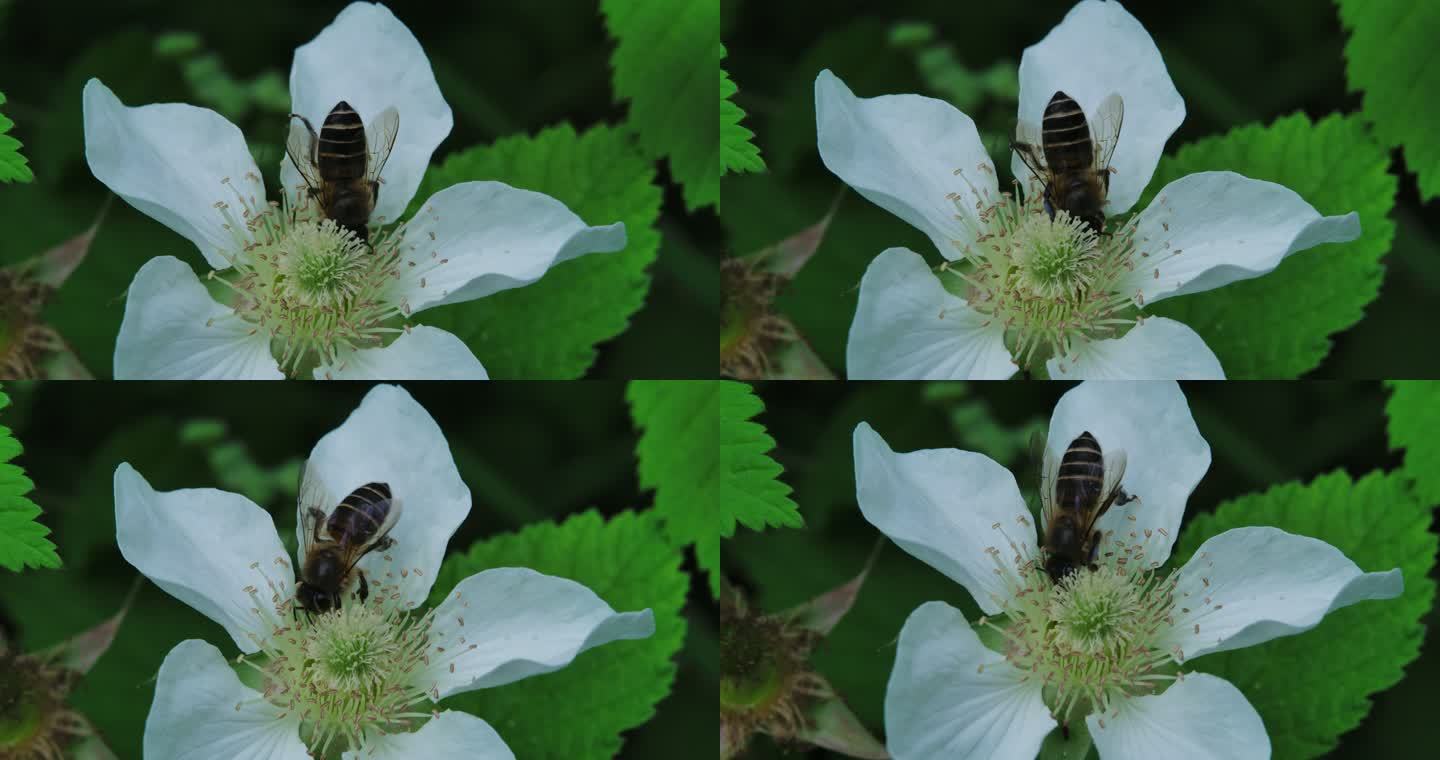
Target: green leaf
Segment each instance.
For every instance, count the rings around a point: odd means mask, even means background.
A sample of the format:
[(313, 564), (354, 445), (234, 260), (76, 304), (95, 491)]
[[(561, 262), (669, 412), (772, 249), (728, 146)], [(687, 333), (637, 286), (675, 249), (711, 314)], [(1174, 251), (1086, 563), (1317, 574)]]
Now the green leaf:
[[(751, 142), (755, 133), (739, 124), (745, 116), (744, 110), (730, 100), (739, 90), (722, 67), (720, 73), (721, 174), (764, 171), (765, 166), (758, 147)], [(722, 45), (722, 58), (725, 53)]]
[(663, 3), (647, 0), (602, 0), (601, 5), (610, 34), (618, 40), (612, 59), (613, 87), (618, 99), (630, 100), (629, 120), (639, 132), (640, 142), (649, 157), (668, 157), (671, 176), (682, 186), (685, 203), (690, 211), (719, 203), (720, 150), (718, 104), (715, 98), (714, 77), (722, 56), (719, 34), (718, 3), (706, 2)]
[(1347, 82), (1351, 91), (1364, 91), (1362, 116), (1373, 125), (1376, 136), (1388, 147), (1403, 146), (1408, 169), (1416, 172), (1422, 201), (1440, 196), (1440, 137), (1435, 128), (1440, 112), (1432, 94), (1440, 90), (1440, 60), (1433, 55), (1436, 29), (1440, 29), (1440, 4), (1410, 0), (1337, 0), (1342, 24), (1353, 32), (1345, 48)]
[(1384, 271), (1379, 259), (1389, 250), (1396, 226), (1387, 216), (1394, 203), (1397, 179), (1388, 172), (1389, 158), (1356, 117), (1333, 115), (1313, 124), (1301, 113), (1278, 119), (1270, 126), (1250, 125), (1187, 145), (1161, 161), (1142, 208), (1167, 183), (1182, 176), (1206, 170), (1231, 170), (1252, 178), (1276, 182), (1290, 188), (1326, 216), (1358, 211), (1363, 235), (1352, 243), (1323, 245), (1288, 257), (1273, 273), (1210, 291), (1166, 300), (1151, 307), (1149, 312), (1178, 320), (1198, 332), (1220, 360), (1228, 378), (1294, 378), (1316, 367), (1330, 350), (1329, 336), (1355, 324), (1378, 292)]
[[(23, 144), (6, 133), (14, 126), (14, 122), (0, 113), (0, 182), (18, 182), (27, 183), (33, 181), (34, 175), (28, 164), (27, 159), (19, 151)], [(4, 94), (0, 92), (0, 106), (6, 102)]]
[(1440, 383), (1433, 381), (1397, 381), (1389, 381), (1392, 394), (1387, 406), (1389, 444), (1392, 449), (1404, 449), (1404, 463), (1402, 474), (1414, 481), (1417, 492), (1424, 504), (1432, 506), (1440, 504), (1440, 438), (1435, 434), (1440, 428)]
[(549, 195), (563, 202), (591, 226), (624, 221), (629, 246), (621, 252), (588, 255), (556, 266), (537, 282), (474, 301), (427, 310), (416, 316), (418, 322), (444, 328), (464, 340), (494, 379), (573, 379), (582, 376), (595, 360), (595, 346), (623, 332), (647, 295), (650, 279), (646, 270), (656, 257), (660, 240), (656, 227), (661, 200), (653, 165), (642, 156), (622, 130), (602, 125), (578, 135), (570, 125), (560, 125), (531, 136), (516, 136), (454, 154), (428, 171), (411, 211), (438, 190), (465, 181), (494, 180)]
[[(20, 467), (9, 462), (22, 452), (21, 444), (12, 436), (9, 428), (0, 425), (0, 565), (15, 573), (25, 567), (38, 568), (58, 568), (61, 563), (54, 544), (46, 538), (51, 530), (36, 520), (42, 510), (25, 496), (33, 490), (33, 484)], [(0, 411), (11, 403), (7, 395), (0, 391)]]
[(792, 489), (777, 478), (782, 469), (767, 453), (776, 445), (761, 425), (750, 420), (764, 408), (748, 384), (724, 381), (633, 381), (626, 392), (634, 420), (643, 432), (637, 448), (640, 485), (656, 492), (655, 506), (673, 543), (682, 546), (695, 542), (698, 562), (710, 575), (712, 594), (719, 596), (719, 538), (733, 536), (737, 522), (757, 531), (772, 525), (799, 527), (803, 522), (789, 494)]
[(1226, 678), (1243, 692), (1262, 716), (1277, 759), (1316, 757), (1334, 748), (1340, 735), (1358, 725), (1370, 710), (1369, 696), (1396, 684), (1404, 675), (1404, 667), (1416, 658), (1426, 629), (1420, 621), (1431, 610), (1436, 584), (1427, 577), (1434, 565), (1438, 537), (1428, 530), (1432, 512), (1420, 502), (1403, 476), (1373, 472), (1355, 483), (1343, 471), (1320, 476), (1308, 484), (1290, 483), (1221, 504), (1214, 513), (1198, 516), (1187, 526), (1176, 548), (1176, 566), (1188, 559), (1204, 540), (1235, 527), (1266, 524), (1331, 543), (1365, 571), (1385, 571), (1399, 566), (1404, 576), (1404, 595), (1394, 600), (1365, 602), (1329, 614), (1315, 630), (1252, 647), (1203, 657), (1193, 663), (1197, 669)]
[(614, 642), (584, 653), (562, 670), (496, 688), (455, 695), (441, 705), (477, 714), (495, 727), (517, 757), (569, 760), (612, 758), (621, 747), (621, 732), (650, 720), (657, 703), (669, 693), (676, 671), (672, 658), (681, 647), (687, 626), (680, 614), (689, 585), (678, 554), (664, 542), (653, 514), (624, 512), (607, 521), (591, 510), (558, 523), (535, 523), (516, 533), (497, 536), (473, 545), (467, 553), (452, 556), (443, 563), (430, 599), (437, 605), (461, 579), (493, 567), (524, 567), (583, 583), (617, 611), (653, 610), (656, 627), (654, 635), (644, 640)]

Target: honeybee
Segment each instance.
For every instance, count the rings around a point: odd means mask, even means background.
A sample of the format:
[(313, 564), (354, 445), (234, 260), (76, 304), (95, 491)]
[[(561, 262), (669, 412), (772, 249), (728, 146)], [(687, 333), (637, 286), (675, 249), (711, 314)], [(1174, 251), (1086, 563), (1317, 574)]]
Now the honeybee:
[(1015, 140), (1012, 147), (1037, 178), (1044, 184), (1044, 208), (1053, 220), (1056, 209), (1062, 209), (1087, 224), (1097, 235), (1103, 233), (1105, 217), (1103, 209), (1107, 199), (1111, 158), (1119, 138), (1124, 112), (1123, 99), (1117, 94), (1112, 94), (1102, 101), (1097, 111), (1093, 134), (1084, 112), (1077, 102), (1062, 91), (1056, 91), (1044, 110), (1042, 127), (1022, 121), (1017, 123)]
[(1126, 468), (1126, 454), (1118, 450), (1104, 456), (1097, 438), (1087, 431), (1074, 438), (1058, 462), (1047, 446), (1044, 451), (1042, 478), (1040, 490), (1045, 529), (1042, 547), (1046, 556), (1044, 568), (1054, 583), (1058, 583), (1083, 567), (1094, 566), (1102, 534), (1094, 526), (1113, 504), (1127, 504), (1137, 498), (1127, 493), (1121, 484)]
[(304, 116), (292, 113), (286, 146), (287, 154), (307, 184), (310, 195), (317, 200), (324, 215), (341, 227), (350, 230), (362, 241), (368, 242), (368, 222), (378, 199), (381, 172), (391, 152), (399, 127), (398, 111), (392, 106), (381, 112), (367, 128), (360, 117), (346, 101), (339, 101), (325, 118), (318, 136), (310, 122)]
[(323, 506), (329, 501), (307, 466), (300, 491), (300, 525), (303, 560), (295, 592), (297, 607), (313, 615), (340, 608), (343, 594), (358, 579), (358, 598), (362, 604), (368, 599), (369, 587), (364, 571), (355, 568), (360, 559), (372, 551), (385, 551), (395, 543), (388, 535), (400, 516), (401, 504), (393, 498), (388, 484), (373, 482), (358, 487), (327, 514)]

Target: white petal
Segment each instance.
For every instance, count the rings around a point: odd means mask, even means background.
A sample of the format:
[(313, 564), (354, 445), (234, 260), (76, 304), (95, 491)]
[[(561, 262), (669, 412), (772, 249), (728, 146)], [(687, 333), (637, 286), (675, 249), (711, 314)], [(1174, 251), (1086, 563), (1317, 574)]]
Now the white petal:
[(1180, 571), (1174, 625), (1160, 645), (1164, 649), (1180, 648), (1187, 660), (1205, 654), (1246, 647), (1312, 629), (1330, 612), (1364, 600), (1395, 598), (1404, 591), (1401, 570), (1365, 573), (1338, 549), (1318, 539), (1291, 534), (1274, 527), (1246, 527), (1231, 530), (1207, 540)]
[(862, 279), (856, 314), (852, 323), (847, 344), (847, 370), (849, 379), (1007, 379), (1017, 370), (1005, 346), (1003, 326), (998, 323), (986, 325), (987, 318), (970, 308), (964, 300), (946, 291), (920, 255), (903, 248), (888, 249), (873, 260)]
[[(952, 260), (961, 258), (960, 249), (976, 236), (971, 230), (979, 224), (976, 203), (990, 205), (999, 197), (994, 167), (970, 118), (945, 101), (916, 95), (891, 95), (860, 99), (828, 69), (816, 78), (815, 90), (819, 154), (828, 169), (863, 196), (927, 234), (942, 255)], [(959, 213), (969, 220), (969, 228), (955, 218)]]
[(236, 760), (306, 760), (310, 757), (299, 737), (299, 714), (280, 717), (282, 710), (264, 699), (261, 693), (244, 685), (216, 647), (204, 641), (193, 639), (180, 642), (168, 653), (158, 672), (154, 699), (144, 727), (143, 754), (147, 760), (208, 760), (221, 757)]
[[(440, 92), (428, 60), (416, 37), (384, 5), (356, 2), (346, 7), (315, 39), (297, 48), (290, 76), (292, 112), (305, 116), (318, 132), (328, 112), (341, 101), (347, 102), (367, 125), (388, 106), (398, 109), (400, 124), (392, 152), (383, 169), (374, 217), (396, 222), (414, 196), (433, 152), (454, 125), (451, 110)], [(297, 188), (304, 183), (288, 159), (282, 161), (282, 180), (287, 188)]]
[(380, 385), (373, 388), (340, 427), (325, 435), (313, 448), (307, 465), (326, 493), (324, 509), (329, 510), (355, 489), (369, 482), (387, 483), (402, 513), (389, 535), (396, 542), (386, 553), (370, 552), (359, 563), (371, 583), (380, 582), (398, 587), (403, 605), (411, 609), (427, 598), (449, 540), (471, 508), (471, 494), (460, 477), (445, 436), (429, 413), (400, 386)]
[[(431, 649), (428, 672), (419, 674), (423, 688), (436, 690), (441, 698), (461, 692), (498, 686), (566, 667), (581, 652), (613, 641), (646, 638), (655, 632), (652, 611), (618, 613), (586, 586), (571, 580), (545, 575), (526, 568), (493, 568), (463, 579), (436, 609), (431, 633), (446, 652)], [(463, 636), (469, 644), (458, 643)]]
[(1062, 359), (1050, 359), (1046, 365), (1052, 379), (1121, 379), (1140, 380), (1163, 379), (1190, 380), (1224, 380), (1224, 375), (1218, 359), (1198, 334), (1183, 324), (1167, 318), (1149, 317), (1119, 338), (1090, 341), (1077, 345), (1075, 353)]
[(501, 182), (465, 182), (441, 190), (430, 198), (405, 230), (405, 245), (414, 247), (407, 260), (416, 266), (403, 265), (393, 298), (407, 301), (411, 311), (481, 298), (496, 292), (527, 285), (541, 278), (552, 266), (586, 254), (621, 251), (627, 246), (623, 222), (591, 228), (560, 201), (540, 193), (514, 188)]
[(289, 597), (294, 575), (270, 515), (244, 496), (214, 489), (185, 489), (159, 493), (127, 463), (119, 464), (113, 478), (118, 545), (125, 559), (164, 590), (224, 627), (241, 650), (250, 654), (259, 650), (258, 643), (286, 622), (276, 613), (272, 596)]
[[(858, 504), (866, 519), (907, 552), (964, 586), (987, 614), (999, 613), (1008, 594), (1006, 581), (1015, 576), (1015, 551), (1036, 556), (1036, 529), (1029, 524), (1027, 510), (1012, 473), (982, 454), (954, 449), (934, 449), (898, 454), (864, 421), (855, 428), (853, 439)], [(986, 550), (994, 546), (1001, 552), (994, 559)], [(996, 573), (997, 561), (1007, 572), (1006, 577)]]
[(1291, 189), (1275, 183), (1247, 178), (1232, 172), (1203, 172), (1179, 178), (1162, 189), (1154, 202), (1137, 217), (1136, 241), (1140, 251), (1150, 256), (1135, 259), (1137, 265), (1118, 287), (1117, 292), (1141, 295), (1143, 305), (1173, 296), (1206, 291), (1226, 284), (1267, 274), (1289, 255), (1325, 243), (1356, 240), (1361, 231), (1357, 212), (1325, 218)]
[(1063, 395), (1053, 412), (1046, 445), (1058, 459), (1074, 439), (1087, 430), (1097, 439), (1103, 454), (1124, 451), (1129, 462), (1122, 484), (1128, 494), (1139, 498), (1126, 505), (1114, 505), (1098, 522), (1098, 529), (1108, 533), (1100, 551), (1118, 550), (1117, 543), (1141, 549), (1146, 564), (1162, 564), (1168, 559), (1188, 498), (1211, 464), (1211, 450), (1198, 431), (1181, 388), (1172, 381), (1093, 381), (1080, 384)]
[(1045, 736), (1057, 725), (1042, 700), (1042, 685), (1036, 678), (1021, 684), (1022, 673), (1000, 655), (986, 648), (959, 611), (942, 602), (929, 602), (916, 609), (905, 622), (899, 637), (896, 659), (885, 694), (885, 724), (890, 752), (896, 760), (928, 760), (941, 757), (959, 760), (1033, 760)]
[(344, 760), (406, 760), (413, 758), (464, 758), (476, 760), (514, 760), (514, 755), (493, 728), (482, 719), (464, 712), (446, 710), (427, 722), (419, 730), (412, 733), (390, 733), (382, 735), (367, 735), (362, 750), (342, 753)]
[(457, 336), (435, 327), (416, 326), (383, 348), (363, 349), (346, 355), (338, 366), (320, 366), (314, 372), (315, 379), (354, 380), (487, 380), (489, 375), (467, 346)]
[(93, 77), (84, 86), (83, 103), (86, 157), (93, 175), (132, 206), (196, 244), (210, 266), (218, 269), (230, 266), (222, 252), (236, 253), (241, 246), (225, 227), (226, 219), (213, 204), (227, 202), (237, 221), (241, 214), (239, 198), (253, 199), (256, 208), (264, 208), (265, 192), (258, 170), (239, 129), (214, 111), (183, 104), (155, 104), (132, 108), (124, 106), (110, 89)]
[(284, 378), (272, 354), (268, 334), (256, 330), (227, 307), (215, 302), (187, 264), (169, 255), (149, 259), (136, 274), (127, 293), (125, 310), (115, 348), (114, 369), (115, 379), (211, 380), (230, 379), (272, 380)]
[[(1106, 214), (1119, 214), (1131, 209), (1152, 177), (1166, 143), (1185, 117), (1184, 103), (1170, 78), (1159, 51), (1145, 28), (1118, 3), (1083, 0), (1042, 40), (1024, 51), (1019, 71), (1019, 120), (1040, 126), (1046, 104), (1057, 91), (1064, 91), (1085, 110), (1094, 134), (1096, 112), (1101, 102), (1112, 93), (1119, 94), (1124, 102), (1123, 126), (1109, 166), (1115, 170), (1109, 181)], [(1012, 155), (1012, 169), (1017, 177), (1031, 176), (1017, 155)]]
[(1204, 673), (1190, 673), (1161, 694), (1130, 699), (1120, 703), (1119, 715), (1087, 716), (1086, 721), (1097, 750), (1104, 760), (1149, 760), (1160, 757), (1176, 760), (1269, 760), (1271, 748), (1269, 738), (1259, 715), (1240, 690), (1224, 679)]

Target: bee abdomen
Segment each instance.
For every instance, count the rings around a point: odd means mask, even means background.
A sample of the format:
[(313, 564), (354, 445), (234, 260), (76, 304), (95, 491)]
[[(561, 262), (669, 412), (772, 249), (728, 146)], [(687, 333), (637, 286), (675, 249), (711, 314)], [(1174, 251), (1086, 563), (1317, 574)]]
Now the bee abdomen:
[(1104, 482), (1104, 468), (1103, 455), (1098, 442), (1087, 430), (1074, 440), (1063, 455), (1057, 473), (1056, 496), (1058, 507), (1077, 510), (1085, 508), (1093, 501), (1098, 498)]
[(366, 170), (367, 148), (364, 126), (360, 116), (344, 101), (340, 101), (326, 116), (319, 134), (317, 165), (322, 179), (326, 181), (341, 181), (362, 178)]
[(1089, 127), (1084, 113), (1076, 101), (1060, 90), (1052, 96), (1045, 109), (1042, 124), (1042, 141), (1047, 163), (1054, 171), (1085, 168), (1091, 165), (1093, 150)]
[(334, 540), (358, 544), (365, 543), (374, 537), (388, 515), (392, 504), (392, 495), (387, 483), (370, 483), (361, 486), (353, 491), (336, 507), (327, 520), (326, 529)]

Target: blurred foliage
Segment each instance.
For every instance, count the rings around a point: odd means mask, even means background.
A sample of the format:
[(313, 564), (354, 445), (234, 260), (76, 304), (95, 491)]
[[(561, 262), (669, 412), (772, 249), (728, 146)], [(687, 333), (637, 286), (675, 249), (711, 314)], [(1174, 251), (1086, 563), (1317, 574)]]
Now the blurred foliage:
[[(26, 496), (33, 490), (33, 483), (18, 464), (12, 461), (23, 452), (21, 444), (4, 425), (0, 425), (0, 567), (12, 572), (17, 572), (25, 568), (58, 568), (61, 563), (54, 544), (46, 537), (52, 531), (38, 520), (42, 510)], [(10, 405), (10, 399), (4, 392), (0, 392), (0, 412)]]
[[(722, 67), (720, 71), (721, 123), (721, 174), (732, 172), (752, 172), (764, 170), (764, 163), (759, 150), (753, 143), (754, 133), (739, 124), (744, 117), (744, 112), (731, 100), (739, 89)], [(722, 60), (725, 50), (722, 45)]]
[[(1181, 552), (1215, 530), (1246, 522), (1290, 524), (1290, 529), (1333, 541), (1366, 570), (1405, 569), (1407, 593), (1389, 609), (1363, 605), (1348, 609), (1313, 632), (1256, 648), (1197, 659), (1199, 669), (1235, 666), (1238, 685), (1260, 705), (1278, 715), (1330, 716), (1307, 746), (1318, 747), (1363, 715), (1361, 725), (1342, 736), (1332, 758), (1405, 757), (1428, 739), (1427, 717), (1437, 706), (1431, 678), (1440, 673), (1440, 634), (1434, 633), (1433, 610), (1416, 621), (1434, 597), (1434, 534), (1419, 534), (1423, 526), (1434, 528), (1434, 499), (1420, 499), (1395, 473), (1403, 460), (1386, 439), (1386, 391), (1377, 383), (1228, 382), (1183, 384), (1196, 424), (1212, 449), (1213, 463), (1189, 501)], [(860, 421), (869, 421), (897, 451), (961, 447), (1004, 459), (1032, 503), (1040, 464), (1023, 446), (1026, 431), (1047, 427), (1052, 408), (1070, 384), (1061, 382), (948, 384), (853, 382), (828, 384), (769, 383), (757, 388), (767, 410), (763, 420), (807, 528), (739, 534), (721, 547), (725, 576), (745, 589), (762, 609), (784, 609), (845, 581), (862, 567), (880, 533), (861, 516), (856, 504), (850, 433)], [(886, 541), (853, 610), (815, 655), (814, 662), (872, 731), (883, 735), (883, 698), (902, 622), (923, 601), (945, 601), (974, 619), (980, 612), (963, 588)], [(1326, 708), (1300, 696), (1306, 685), (1340, 677), (1340, 653), (1288, 647), (1324, 647), (1349, 638), (1351, 631), (1369, 643), (1351, 647), (1344, 656), (1358, 668), (1391, 663), (1384, 679), (1354, 674), (1343, 679), (1347, 695)], [(1408, 677), (1373, 698), (1374, 707), (1365, 715), (1365, 692), (1395, 682), (1402, 653), (1411, 652), (1427, 629), (1431, 644), (1405, 669)], [(773, 760), (783, 753), (760, 746), (746, 757)], [(1425, 383), (1407, 390), (1416, 404), (1420, 393), (1436, 393)], [(1277, 670), (1253, 670), (1274, 652)], [(788, 757), (839, 758), (826, 752), (794, 753)], [(1290, 656), (1309, 651), (1309, 666), (1296, 665)], [(1340, 487), (1347, 478), (1358, 482), (1354, 489)]]
[(1440, 4), (1410, 0), (1336, 0), (1342, 22), (1351, 34), (1345, 49), (1347, 80), (1351, 89), (1364, 91), (1363, 115), (1387, 147), (1403, 147), (1407, 170), (1416, 174), (1421, 197), (1428, 201), (1440, 196), (1440, 139), (1433, 126), (1440, 112), (1429, 95), (1440, 89), (1440, 71), (1430, 55), (1440, 23)]
[[(342, 0), (300, 4), (271, 0), (219, 7), (169, 0), (121, 0), (66, 13), (53, 3), (7, 3), (0, 14), (0, 89), (10, 99), (3, 108), (38, 175), (34, 185), (0, 187), (0, 223), (7, 231), (0, 266), (32, 256), (87, 228), (108, 191), (90, 175), (84, 160), (81, 90), (88, 78), (99, 77), (128, 105), (182, 101), (219, 109), (239, 125), (271, 188), (277, 179), (289, 100), (283, 93), (295, 48), (313, 38), (347, 3)], [(421, 42), (455, 118), (455, 127), (434, 155), (434, 162), (507, 137), (518, 139), (567, 123), (582, 135), (601, 125), (630, 134), (633, 109), (619, 102), (609, 82), (616, 42), (608, 36), (597, 0), (553, 0), (543, 3), (432, 4), (400, 0), (388, 4)], [(628, 329), (609, 318), (602, 326), (577, 325), (599, 352), (589, 374), (596, 377), (700, 377), (714, 374), (713, 326), (718, 318), (718, 274), (707, 246), (717, 233), (713, 212), (687, 213), (680, 189), (662, 170), (657, 243), (652, 239), (644, 262), (630, 260), (631, 268), (649, 274), (649, 289), (642, 300), (632, 290), (614, 294), (628, 306)], [(67, 338), (85, 365), (108, 377), (127, 286), (142, 263), (155, 255), (177, 255), (203, 272), (203, 261), (192, 244), (125, 204), (117, 204), (97, 235), (90, 257), (49, 305), (44, 318)], [(713, 60), (701, 89), (711, 117), (686, 123), (717, 124)], [(550, 276), (583, 282), (585, 266), (564, 265)], [(503, 330), (525, 336), (532, 326), (509, 319)], [(589, 191), (600, 195), (613, 189), (600, 184)], [(601, 198), (586, 202), (607, 211)]]
[(1391, 394), (1387, 407), (1389, 444), (1394, 449), (1404, 449), (1403, 474), (1414, 481), (1418, 493), (1422, 501), (1431, 504), (1440, 504), (1440, 438), (1435, 434), (1440, 428), (1440, 383), (1428, 381), (1406, 381), (1388, 382)]
[[(1265, 126), (1251, 125), (1186, 144), (1175, 154), (1164, 156), (1140, 204), (1147, 207), (1168, 183), (1199, 171), (1226, 170), (1289, 187), (1324, 215), (1343, 215), (1355, 210), (1360, 215), (1361, 237), (1349, 243), (1324, 245), (1295, 253), (1269, 274), (1209, 291), (1164, 300), (1145, 311), (1179, 320), (1199, 333), (1231, 379), (1275, 379), (1296, 377), (1318, 366), (1332, 347), (1329, 336), (1356, 324), (1379, 292), (1384, 269), (1379, 260), (1389, 251), (1396, 225), (1388, 217), (1393, 204), (1397, 179), (1386, 171), (1390, 159), (1355, 117), (1332, 115), (1312, 124), (1304, 114), (1293, 114)], [(1359, 376), (1376, 377), (1374, 369)]]
[(691, 210), (719, 204), (720, 152), (718, 102), (713, 83), (722, 56), (717, 20), (718, 6), (710, 1), (657, 2), (652, 0), (600, 0), (608, 30), (618, 41), (612, 61), (616, 98), (629, 100), (629, 116), (648, 157), (666, 157), (671, 176), (683, 186), (685, 206)]
[[(593, 746), (614, 747), (614, 734), (626, 726), (620, 758), (685, 756), (696, 734), (715, 733), (718, 658), (715, 641), (718, 611), (692, 559), (646, 537), (656, 530), (651, 512), (629, 513), (650, 503), (638, 486), (635, 433), (620, 383), (498, 383), (416, 383), (406, 386), (443, 430), (475, 506), (450, 544), (444, 576), (514, 557), (520, 542), (552, 537), (554, 544), (536, 548), (550, 571), (591, 582), (602, 597), (613, 586), (616, 609), (631, 609), (637, 594), (665, 600), (655, 608), (661, 650), (632, 646), (629, 654), (655, 671), (650, 683), (674, 669), (674, 684), (667, 697), (653, 685), (630, 696), (601, 727), (612, 737)], [(0, 583), (0, 619), (17, 626), (27, 649), (44, 648), (115, 612), (138, 573), (116, 549), (112, 477), (117, 464), (127, 460), (159, 490), (198, 487), (236, 488), (264, 499), (288, 547), (295, 548), (294, 467), (323, 435), (341, 423), (369, 389), (362, 384), (167, 383), (7, 384), (14, 403), (3, 418), (29, 446), (23, 460), (67, 568), (60, 572), (30, 571)], [(203, 638), (231, 653), (234, 647), (223, 628), (146, 582), (112, 648), (77, 691), (73, 703), (97, 724), (121, 757), (137, 757), (158, 666), (169, 649), (186, 638)], [(576, 715), (563, 671), (513, 686), (528, 698), (551, 700), (549, 715)], [(615, 650), (582, 655), (583, 674), (607, 673), (608, 661), (636, 642), (620, 642)], [(635, 558), (635, 566), (601, 567), (605, 551)], [(496, 728), (518, 748), (529, 741), (497, 722)], [(480, 700), (499, 705), (499, 689)], [(675, 656), (669, 653), (683, 636), (686, 647)]]
[[(1333, 338), (1333, 348), (1326, 356), (1320, 338), (1306, 337), (1305, 359), (1290, 364), (1317, 377), (1440, 377), (1440, 353), (1396, 349), (1432, 343), (1426, 315), (1440, 296), (1440, 214), (1420, 201), (1418, 189), (1397, 151), (1385, 156), (1360, 140), (1321, 133), (1357, 130), (1351, 115), (1330, 126), (1326, 116), (1359, 112), (1361, 97), (1346, 90), (1345, 32), (1335, 5), (1313, 0), (1282, 0), (1258, 4), (1240, 0), (1185, 5), (1135, 0), (1124, 4), (1150, 32), (1186, 105), (1186, 119), (1167, 145), (1171, 157), (1186, 144), (1245, 125), (1268, 124), (1299, 111), (1317, 125), (1298, 190), (1327, 213), (1362, 211), (1365, 238), (1346, 246), (1328, 246), (1301, 254), (1280, 269), (1302, 267), (1305, 257), (1350, 253), (1360, 274), (1344, 308), (1337, 305), (1325, 328), (1342, 329), (1354, 322), (1378, 275), (1380, 297), (1364, 309), (1364, 318)], [(738, 254), (759, 250), (822, 218), (842, 182), (825, 170), (815, 149), (814, 78), (829, 67), (862, 97), (894, 93), (918, 93), (966, 104), (993, 155), (1001, 155), (1014, 121), (1013, 95), (1005, 89), (1009, 69), (1027, 46), (1039, 42), (1075, 3), (1071, 0), (979, 4), (900, 0), (880, 4), (837, 0), (820, 15), (802, 4), (723, 0), (722, 35), (729, 49), (728, 72), (743, 87), (735, 96), (770, 170), (766, 174), (723, 177), (725, 248)], [(861, 198), (848, 193), (820, 250), (778, 303), (830, 367), (843, 371), (845, 342), (861, 276), (871, 260), (887, 247), (906, 246), (940, 260), (922, 234)], [(1410, 98), (1413, 108), (1398, 117), (1410, 125), (1424, 125), (1425, 88), (1387, 69), (1385, 85)], [(1382, 208), (1378, 162), (1383, 160), (1399, 186), (1392, 212)], [(1390, 223), (1395, 231), (1383, 271), (1373, 264)], [(1282, 177), (1257, 155), (1252, 165), (1239, 170)], [(1408, 66), (1421, 66), (1424, 58), (1410, 49)], [(1206, 340), (1220, 334), (1216, 317)], [(1008, 173), (1010, 160), (997, 162), (1002, 174)], [(1262, 319), (1286, 319), (1261, 310)], [(1407, 33), (1424, 36), (1419, 24)]]

